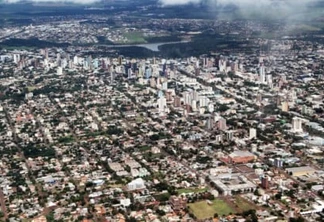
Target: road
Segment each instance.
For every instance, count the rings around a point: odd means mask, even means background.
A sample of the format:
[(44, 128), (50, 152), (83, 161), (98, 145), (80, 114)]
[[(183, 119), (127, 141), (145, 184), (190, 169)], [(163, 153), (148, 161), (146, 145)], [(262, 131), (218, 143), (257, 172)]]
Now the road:
[(4, 215), (4, 217), (5, 221), (8, 217), (7, 209), (6, 206), (5, 201), (5, 197), (2, 189), (0, 187), (0, 198), (1, 210)]
[[(37, 189), (36, 188), (39, 197), (43, 197), (44, 195), (44, 193), (42, 191), (42, 186), (36, 182), (36, 178), (34, 177), (31, 169), (30, 168), (29, 164), (27, 164), (26, 158), (24, 154), (23, 150), (19, 144), (19, 140), (17, 134), (15, 130), (14, 124), (10, 116), (8, 109), (4, 104), (3, 106), (3, 110), (5, 114), (7, 120), (11, 130), (13, 134), (13, 141), (16, 145), (19, 151), (19, 156), (20, 154), (21, 159), (25, 164), (29, 173), (27, 174), (26, 176), (29, 181), (35, 181), (35, 184), (34, 184)], [(28, 174), (32, 176), (31, 177), (30, 179), (28, 175)], [(0, 197), (1, 199), (1, 195)]]

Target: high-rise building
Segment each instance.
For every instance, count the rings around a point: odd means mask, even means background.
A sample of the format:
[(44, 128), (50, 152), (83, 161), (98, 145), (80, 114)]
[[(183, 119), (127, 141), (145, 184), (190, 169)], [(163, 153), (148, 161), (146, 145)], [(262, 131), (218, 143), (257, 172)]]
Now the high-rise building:
[(261, 84), (265, 84), (266, 82), (266, 77), (265, 68), (263, 64), (263, 63), (260, 64), (259, 73), (259, 81)]
[(57, 70), (57, 75), (62, 75), (63, 74), (63, 70), (62, 67), (58, 67)]
[(189, 92), (184, 92), (183, 95), (184, 99), (184, 103), (187, 104), (191, 104), (192, 102), (192, 97)]
[(14, 63), (18, 64), (21, 60), (20, 55), (21, 54), (13, 54), (13, 59)]
[(269, 179), (268, 176), (265, 176), (261, 177), (261, 187), (264, 189), (268, 189), (270, 185)]
[(195, 75), (198, 76), (200, 75), (200, 69), (199, 68), (195, 68)]
[(289, 106), (287, 101), (283, 101), (285, 102), (282, 102), (282, 112), (288, 112), (289, 110)]
[(192, 94), (192, 96), (193, 100), (194, 100), (198, 101), (199, 99), (199, 93), (195, 90), (193, 90), (191, 94)]
[(273, 85), (273, 81), (272, 76), (273, 75), (269, 74), (267, 75), (266, 76), (266, 82), (268, 86), (272, 86)]
[(228, 141), (232, 141), (233, 139), (233, 131), (227, 131), (226, 134), (226, 138)]
[(177, 95), (174, 99), (174, 106), (176, 107), (180, 107), (181, 105), (181, 98), (178, 96)]
[(128, 76), (128, 79), (131, 79), (133, 77), (133, 73), (131, 68), (128, 68), (127, 72)]
[(200, 96), (199, 99), (199, 105), (200, 107), (204, 107), (208, 106), (209, 100), (206, 96)]
[(152, 76), (152, 69), (151, 68), (147, 68), (145, 71), (145, 78), (148, 79)]
[(155, 78), (151, 78), (150, 81), (150, 87), (155, 88), (156, 86), (156, 82)]
[(124, 57), (120, 56), (118, 58), (118, 65), (122, 65), (122, 62), (123, 58)]
[(210, 116), (209, 116), (206, 123), (207, 130), (210, 130), (214, 128), (214, 119)]
[(308, 109), (309, 110), (307, 106), (305, 105), (302, 106), (302, 111), (301, 109), (302, 114), (308, 114), (309, 113)]
[(61, 54), (59, 53), (57, 53), (56, 63), (59, 64), (61, 59)]
[(162, 90), (166, 90), (164, 91), (168, 90), (168, 83), (165, 79), (162, 83)]
[(303, 132), (302, 126), (302, 122), (303, 122), (301, 118), (297, 117), (294, 117), (292, 121), (292, 131), (295, 132)]
[(43, 54), (45, 59), (49, 60), (48, 59), (48, 57), (49, 51), (48, 53), (48, 48), (45, 48), (44, 50), (44, 54)]
[(158, 104), (159, 115), (160, 114), (162, 114), (165, 110), (167, 104), (166, 100), (167, 99), (163, 96), (159, 98), (157, 102)]
[(160, 98), (164, 96), (164, 94), (162, 90), (159, 90), (158, 93), (158, 98)]
[(73, 59), (73, 61), (74, 65), (78, 65), (79, 64), (79, 60), (78, 56), (74, 56)]
[(274, 166), (278, 168), (282, 168), (283, 166), (283, 160), (280, 158), (276, 158), (274, 161)]
[(112, 70), (110, 73), (110, 82), (113, 83), (115, 79), (115, 74)]
[(208, 106), (208, 111), (211, 113), (215, 112), (214, 111), (214, 104), (210, 103)]
[(226, 73), (227, 64), (226, 60), (220, 59), (219, 62), (218, 67), (219, 65), (219, 71), (224, 73), (225, 71)]
[(227, 129), (226, 119), (224, 118), (220, 118), (218, 121), (218, 125), (217, 123), (218, 129), (223, 131)]
[(191, 103), (192, 109), (193, 111), (197, 111), (197, 101), (196, 100), (192, 100), (192, 105)]
[(209, 61), (208, 57), (204, 57), (206, 58), (203, 58), (203, 66), (204, 68), (208, 67)]
[(254, 128), (250, 128), (249, 131), (249, 139), (251, 139), (256, 138), (257, 134), (257, 130)]
[(172, 92), (171, 91), (167, 91), (165, 95), (166, 95), (166, 100), (168, 101), (172, 101)]

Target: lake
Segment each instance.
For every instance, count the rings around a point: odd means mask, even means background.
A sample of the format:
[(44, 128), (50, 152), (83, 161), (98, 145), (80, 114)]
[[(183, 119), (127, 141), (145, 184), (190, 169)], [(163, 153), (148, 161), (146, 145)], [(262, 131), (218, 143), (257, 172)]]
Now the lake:
[(104, 45), (107, 47), (112, 48), (129, 47), (142, 47), (148, 49), (152, 51), (157, 52), (159, 51), (159, 46), (171, 44), (178, 44), (187, 43), (191, 41), (178, 41), (176, 42), (171, 42), (155, 43), (149, 43), (137, 44), (121, 45)]

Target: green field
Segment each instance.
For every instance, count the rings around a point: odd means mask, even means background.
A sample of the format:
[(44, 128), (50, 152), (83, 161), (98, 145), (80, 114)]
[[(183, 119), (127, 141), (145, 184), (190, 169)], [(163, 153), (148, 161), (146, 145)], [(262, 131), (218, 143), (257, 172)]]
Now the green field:
[(211, 205), (208, 204), (207, 201), (200, 201), (195, 203), (189, 204), (189, 207), (191, 211), (197, 218), (198, 219), (204, 219), (208, 218), (213, 217), (216, 212), (219, 216), (228, 215), (231, 213), (235, 213), (235, 211), (222, 200), (218, 199), (215, 200), (213, 200)]
[(30, 92), (31, 92), (35, 90), (37, 88), (33, 86), (28, 86), (27, 88), (29, 93)]
[(204, 192), (208, 190), (207, 188), (182, 188), (184, 189), (179, 189), (177, 190), (178, 194), (194, 193), (199, 193)]
[(125, 33), (124, 36), (124, 37), (128, 39), (128, 43), (133, 43), (131, 44), (138, 43), (146, 43), (146, 40), (144, 38), (142, 33), (140, 32), (127, 32), (129, 33)]

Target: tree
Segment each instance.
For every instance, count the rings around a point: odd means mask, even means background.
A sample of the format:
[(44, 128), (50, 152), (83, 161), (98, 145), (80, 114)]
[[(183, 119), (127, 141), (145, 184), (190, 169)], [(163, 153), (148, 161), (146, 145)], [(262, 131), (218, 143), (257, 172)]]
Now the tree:
[(305, 222), (305, 219), (303, 217), (299, 216), (298, 218), (289, 218), (289, 222)]
[(126, 219), (126, 222), (137, 222), (137, 221), (134, 217), (130, 217)]
[(50, 213), (46, 215), (46, 218), (48, 222), (54, 222), (55, 220), (54, 216), (54, 212), (52, 210)]

